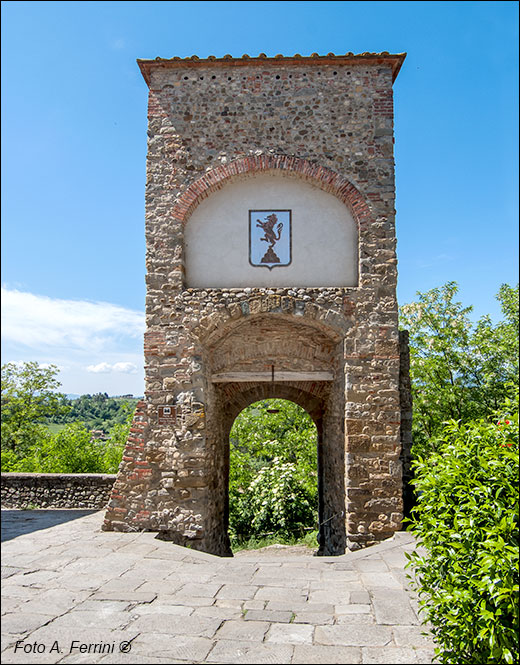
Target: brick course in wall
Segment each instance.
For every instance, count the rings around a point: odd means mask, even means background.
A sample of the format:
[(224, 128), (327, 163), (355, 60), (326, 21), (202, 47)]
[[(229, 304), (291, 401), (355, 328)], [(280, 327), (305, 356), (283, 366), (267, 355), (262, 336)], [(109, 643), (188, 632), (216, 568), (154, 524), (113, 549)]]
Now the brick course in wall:
[[(145, 354), (146, 398), (138, 407), (105, 520), (104, 529), (152, 529), (171, 540), (217, 554), (230, 555), (227, 531), (227, 493), (230, 427), (241, 408), (266, 397), (286, 397), (306, 408), (317, 423), (320, 490), (321, 554), (337, 554), (381, 540), (400, 528), (403, 511), (401, 441), (408, 424), (401, 428), (401, 410), (409, 417), (404, 338), (399, 339), (396, 292), (397, 270), (394, 210), (393, 103), (392, 86), (405, 55), (368, 54), (338, 57), (178, 60), (138, 61), (149, 88), (146, 206), (147, 270)], [(184, 228), (199, 203), (227, 185), (262, 173), (303, 180), (335, 196), (350, 210), (358, 229), (358, 285), (329, 288), (189, 288), (185, 281)], [(276, 380), (214, 383), (216, 373), (261, 371), (275, 366), (277, 371), (328, 372), (330, 381)], [(170, 420), (160, 419), (164, 405), (171, 408)]]

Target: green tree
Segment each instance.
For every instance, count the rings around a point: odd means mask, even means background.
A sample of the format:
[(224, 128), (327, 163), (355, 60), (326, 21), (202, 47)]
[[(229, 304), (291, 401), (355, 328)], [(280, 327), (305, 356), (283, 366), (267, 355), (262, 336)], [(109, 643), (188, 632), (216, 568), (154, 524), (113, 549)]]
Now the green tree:
[(481, 318), (476, 325), (472, 338), (472, 368), (478, 403), (488, 412), (499, 408), (510, 391), (510, 384), (518, 384), (519, 368), (519, 293), (518, 284), (515, 288), (505, 284), (500, 287), (497, 297), (501, 305), (503, 319), (494, 325), (488, 314)]
[(410, 367), (414, 412), (413, 429), (414, 449), (416, 453), (435, 449), (444, 423), (450, 419), (465, 422), (488, 415), (494, 411), (507, 395), (509, 383), (518, 381), (518, 287), (502, 286), (498, 295), (505, 319), (495, 325), (487, 315), (474, 324), (470, 318), (472, 307), (465, 307), (455, 299), (459, 288), (455, 282), (449, 282), (443, 286), (418, 295), (418, 301), (401, 307), (400, 324), (410, 333)]
[(78, 422), (69, 424), (57, 434), (49, 437), (43, 441), (33, 445), (24, 459), (20, 464), (24, 471), (44, 473), (103, 473), (102, 462), (102, 451), (97, 443), (91, 440), (91, 434), (83, 423)]
[(1, 421), (2, 425), (1, 442), (2, 450), (8, 450), (21, 457), (29, 446), (37, 440), (45, 438), (45, 429), (42, 425), (47, 419), (66, 412), (67, 408), (66, 397), (56, 391), (60, 384), (56, 377), (59, 369), (53, 365), (46, 367), (42, 366), (35, 362), (27, 362), (20, 365), (10, 362), (1, 367)]

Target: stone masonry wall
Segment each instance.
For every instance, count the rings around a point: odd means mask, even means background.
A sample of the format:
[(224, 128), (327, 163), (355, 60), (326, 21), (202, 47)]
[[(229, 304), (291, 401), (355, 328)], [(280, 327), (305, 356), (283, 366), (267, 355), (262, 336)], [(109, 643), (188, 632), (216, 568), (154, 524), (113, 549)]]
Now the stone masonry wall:
[(109, 501), (116, 475), (104, 474), (49, 474), (27, 473), (1, 473), (1, 502), (2, 508), (13, 508), (24, 509), (29, 507), (46, 508), (70, 508), (101, 509), (105, 507)]
[[(329, 396), (317, 405), (318, 418), (323, 424), (323, 450), (331, 449), (323, 463), (326, 500), (337, 526), (331, 520), (329, 550), (340, 554), (346, 544), (353, 549), (385, 538), (401, 527), (402, 507), (399, 370), (400, 358), (396, 293), (397, 268), (394, 209), (393, 112), (392, 88), (396, 55), (376, 58), (264, 60), (144, 61), (140, 65), (149, 86), (147, 182), (146, 192), (147, 281), (145, 350), (146, 392), (133, 426), (139, 431), (128, 443), (105, 521), (105, 529), (151, 528), (174, 540), (218, 554), (230, 554), (225, 527), (227, 428), (221, 425), (230, 410), (223, 391), (215, 391), (211, 378), (218, 369), (264, 370), (274, 364), (294, 370), (327, 369), (334, 375)], [(358, 285), (341, 288), (185, 288), (183, 229), (200, 201), (239, 178), (254, 178), (257, 173), (301, 179), (336, 196), (349, 208), (359, 230)], [(160, 421), (160, 408), (172, 407), (172, 421)], [(284, 387), (272, 385), (271, 396), (282, 395)], [(312, 395), (312, 386), (302, 386), (302, 394)], [(263, 325), (262, 343), (254, 332)]]

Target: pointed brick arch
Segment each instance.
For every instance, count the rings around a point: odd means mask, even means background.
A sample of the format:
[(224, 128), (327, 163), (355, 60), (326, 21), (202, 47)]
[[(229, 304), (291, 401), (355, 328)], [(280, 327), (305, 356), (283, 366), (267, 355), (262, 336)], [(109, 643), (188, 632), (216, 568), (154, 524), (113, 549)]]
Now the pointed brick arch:
[(371, 214), (370, 209), (360, 192), (347, 178), (326, 167), (318, 165), (304, 159), (282, 155), (263, 155), (240, 158), (227, 164), (218, 166), (196, 180), (188, 187), (176, 202), (171, 214), (175, 221), (185, 224), (192, 213), (202, 200), (223, 187), (232, 180), (241, 176), (260, 173), (273, 172), (296, 176), (305, 181), (333, 195), (345, 204), (351, 211), (360, 232), (371, 221)]

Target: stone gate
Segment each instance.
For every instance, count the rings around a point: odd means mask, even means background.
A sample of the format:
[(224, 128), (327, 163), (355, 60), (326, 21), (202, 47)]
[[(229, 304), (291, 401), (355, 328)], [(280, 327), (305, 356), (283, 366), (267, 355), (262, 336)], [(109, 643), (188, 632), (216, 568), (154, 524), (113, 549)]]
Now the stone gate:
[(229, 435), (233, 420), (244, 407), (270, 396), (292, 400), (307, 410), (316, 423), (318, 434), (320, 554), (339, 554), (387, 538), (402, 525), (402, 470), (411, 431), (406, 338), (399, 338), (396, 293), (397, 268), (394, 217), (393, 104), (392, 87), (406, 54), (352, 53), (344, 55), (276, 57), (173, 58), (137, 61), (149, 88), (147, 181), (146, 190), (147, 280), (145, 351), (146, 392), (137, 409), (105, 519), (105, 530), (155, 530), (174, 542), (221, 555), (231, 554), (227, 532)]

